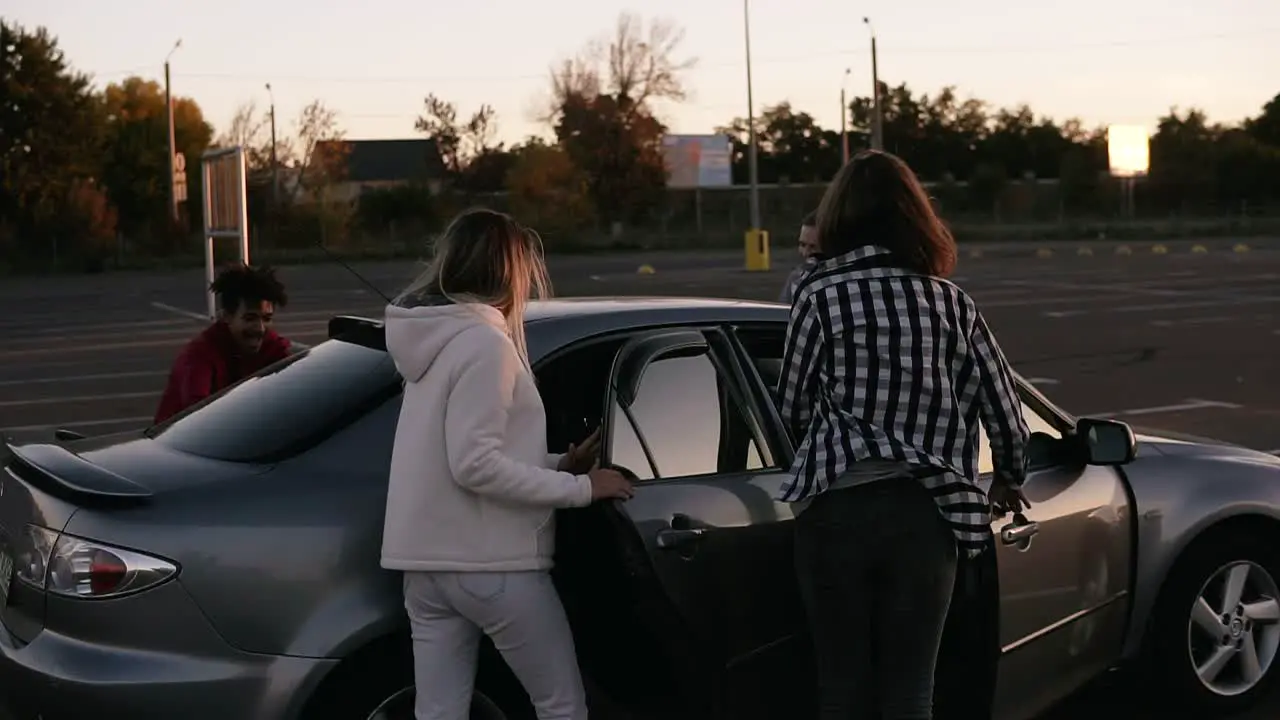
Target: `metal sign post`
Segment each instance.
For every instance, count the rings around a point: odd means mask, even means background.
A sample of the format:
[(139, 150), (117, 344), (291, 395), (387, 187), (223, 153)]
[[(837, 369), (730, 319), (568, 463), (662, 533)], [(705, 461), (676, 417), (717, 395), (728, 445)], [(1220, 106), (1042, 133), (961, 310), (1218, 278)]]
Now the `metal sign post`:
[(243, 146), (207, 150), (202, 157), (203, 203), (207, 309), (210, 321), (216, 319), (216, 300), (214, 294), (207, 290), (215, 276), (214, 244), (216, 240), (230, 238), (238, 240), (240, 263), (249, 264), (249, 243), (246, 160)]

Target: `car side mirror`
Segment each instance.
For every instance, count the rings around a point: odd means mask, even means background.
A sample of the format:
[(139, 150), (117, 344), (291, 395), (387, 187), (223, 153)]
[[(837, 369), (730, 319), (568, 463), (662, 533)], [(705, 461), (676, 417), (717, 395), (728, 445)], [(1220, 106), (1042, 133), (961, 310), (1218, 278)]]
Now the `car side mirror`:
[(1082, 442), (1087, 455), (1087, 464), (1099, 466), (1116, 466), (1130, 463), (1136, 457), (1137, 443), (1133, 430), (1128, 424), (1119, 421), (1103, 419), (1081, 418), (1076, 424), (1076, 434)]

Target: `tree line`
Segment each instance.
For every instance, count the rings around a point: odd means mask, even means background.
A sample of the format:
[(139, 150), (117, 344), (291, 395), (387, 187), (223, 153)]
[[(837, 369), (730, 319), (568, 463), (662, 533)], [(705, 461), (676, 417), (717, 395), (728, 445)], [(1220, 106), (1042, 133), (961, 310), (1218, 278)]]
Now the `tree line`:
[[(175, 145), (187, 160), (188, 198), (176, 223), (170, 216), (165, 93), (157, 82), (133, 76), (96, 90), (89, 75), (72, 68), (48, 29), (29, 30), (0, 19), (0, 263), (16, 267), (102, 267), (127, 249), (130, 256), (199, 255), (199, 157), (209, 146), (244, 146), (251, 172), (250, 215), (258, 245), (302, 247), (320, 240), (357, 245), (396, 234), (412, 245), (459, 207), (479, 201), (509, 209), (562, 245), (586, 235), (616, 237), (622, 227), (670, 231), (688, 198), (667, 188), (661, 141), (667, 130), (659, 110), (687, 100), (687, 77), (697, 60), (682, 53), (683, 33), (677, 25), (623, 13), (610, 33), (552, 67), (538, 116), (548, 134), (509, 145), (498, 141), (498, 117), (489, 105), (464, 111), (448, 99), (429, 93), (409, 134), (432, 140), (439, 176), (345, 194), (326, 191), (344, 182), (344, 157), (332, 155), (345, 136), (337, 113), (318, 99), (278, 126), (273, 147), (268, 115), (251, 102), (240, 107), (224, 131), (217, 135), (192, 97), (174, 99)], [(976, 98), (962, 98), (953, 86), (920, 95), (904, 84), (881, 86), (884, 147), (904, 158), (932, 187), (947, 214), (998, 220), (1016, 211), (1007, 188), (1046, 183), (1054, 188), (1049, 217), (1106, 217), (1116, 213), (1117, 196), (1109, 184), (1105, 128), (1038, 116), (1028, 105), (1000, 109)], [(1215, 123), (1199, 109), (1173, 110), (1159, 120), (1151, 144), (1150, 174), (1139, 186), (1139, 204), (1149, 216), (1208, 217), (1276, 212), (1280, 197), (1280, 101), (1280, 94), (1239, 125)], [(823, 127), (809, 114), (784, 101), (764, 107), (755, 119), (761, 183), (800, 187), (827, 182), (841, 165), (841, 131)], [(849, 102), (847, 142), (852, 151), (869, 145), (872, 99), (857, 96)], [(734, 183), (745, 183), (747, 121), (737, 117), (716, 130), (732, 140)], [(767, 220), (793, 223), (811, 202), (808, 194), (798, 204), (765, 206)], [(729, 225), (704, 222), (699, 205), (698, 233), (720, 232)], [(736, 212), (737, 197), (715, 212)]]

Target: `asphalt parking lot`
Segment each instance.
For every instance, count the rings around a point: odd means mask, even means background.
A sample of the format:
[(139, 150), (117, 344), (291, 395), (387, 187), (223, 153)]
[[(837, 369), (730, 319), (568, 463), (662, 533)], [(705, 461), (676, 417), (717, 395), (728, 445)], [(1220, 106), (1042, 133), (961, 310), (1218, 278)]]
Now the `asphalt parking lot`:
[[(954, 279), (974, 295), (1015, 367), (1062, 406), (1078, 415), (1114, 416), (1134, 424), (1215, 438), (1280, 453), (1280, 243), (1206, 242), (966, 247)], [(167, 274), (145, 273), (0, 280), (0, 302), (9, 311), (0, 318), (0, 429), (21, 441), (48, 438), (56, 426), (96, 434), (148, 425), (173, 357), (185, 341), (201, 328), (203, 270)], [(776, 257), (774, 271), (747, 273), (733, 253), (661, 253), (600, 257), (552, 258), (552, 272), (559, 295), (649, 294), (775, 298), (793, 257)], [(292, 301), (278, 316), (279, 331), (309, 345), (324, 340), (327, 318), (339, 313), (381, 315), (382, 298), (343, 268), (334, 264), (283, 268)], [(1104, 686), (1055, 714), (1053, 720), (1086, 716), (1144, 718), (1138, 699)], [(411, 262), (356, 265), (355, 270), (384, 292), (393, 293), (414, 273)], [(1280, 717), (1278, 705), (1256, 719)], [(653, 267), (652, 275), (636, 272), (643, 263)]]

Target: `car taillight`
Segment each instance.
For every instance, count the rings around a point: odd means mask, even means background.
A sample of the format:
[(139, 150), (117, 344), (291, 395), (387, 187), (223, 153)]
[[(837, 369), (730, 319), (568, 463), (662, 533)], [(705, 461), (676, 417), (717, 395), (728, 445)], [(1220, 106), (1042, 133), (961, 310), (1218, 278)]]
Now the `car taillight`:
[(116, 597), (141, 591), (162, 583), (177, 574), (178, 567), (167, 560), (54, 531), (29, 524), (22, 535), (14, 544), (14, 575), (23, 582), (45, 591), (64, 596), (91, 599)]

